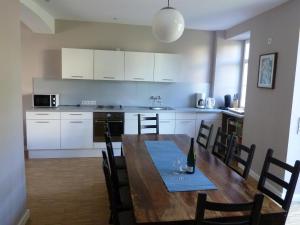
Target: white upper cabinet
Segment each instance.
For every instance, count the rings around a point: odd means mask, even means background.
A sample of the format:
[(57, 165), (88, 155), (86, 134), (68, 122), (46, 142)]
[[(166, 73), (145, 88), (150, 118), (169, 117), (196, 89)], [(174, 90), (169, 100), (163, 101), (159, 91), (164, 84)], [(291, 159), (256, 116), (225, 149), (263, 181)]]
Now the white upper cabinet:
[(153, 81), (154, 65), (154, 53), (138, 52), (125, 52), (125, 80), (138, 81)]
[(181, 56), (179, 55), (174, 54), (156, 53), (155, 56), (155, 62), (154, 77), (154, 81), (161, 82), (177, 82), (179, 79), (181, 71)]
[(124, 52), (122, 51), (113, 51), (99, 50), (95, 50), (94, 53), (94, 79), (97, 80), (124, 80)]
[(79, 79), (92, 80), (93, 78), (93, 58), (94, 50), (86, 49), (77, 49), (63, 48), (62, 51), (62, 79)]

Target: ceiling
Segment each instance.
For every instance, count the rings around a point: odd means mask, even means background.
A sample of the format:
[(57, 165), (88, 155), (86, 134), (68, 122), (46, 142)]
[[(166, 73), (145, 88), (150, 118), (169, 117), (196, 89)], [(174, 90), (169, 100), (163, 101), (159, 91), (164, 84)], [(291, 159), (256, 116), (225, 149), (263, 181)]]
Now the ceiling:
[[(161, 8), (166, 6), (168, 0), (33, 0), (37, 3), (56, 19), (75, 20), (81, 21), (104, 22), (108, 22), (139, 25), (151, 25), (154, 14)], [(231, 27), (288, 1), (289, 0), (170, 0), (170, 6), (177, 8), (184, 16), (187, 28), (202, 30), (223, 30)]]

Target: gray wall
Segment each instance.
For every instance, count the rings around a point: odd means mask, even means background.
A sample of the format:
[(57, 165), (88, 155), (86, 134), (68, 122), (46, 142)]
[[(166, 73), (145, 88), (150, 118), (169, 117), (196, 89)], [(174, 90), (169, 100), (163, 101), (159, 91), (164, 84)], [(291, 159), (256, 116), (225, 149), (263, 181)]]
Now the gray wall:
[[(275, 156), (284, 161), (287, 159), (290, 123), (291, 119), (291, 111), (293, 100), (295, 76), (300, 22), (300, 1), (296, 0), (292, 0), (285, 4), (246, 22), (227, 30), (226, 37), (233, 37), (247, 31), (251, 31), (249, 69), (246, 103), (246, 114), (244, 126), (244, 140), (246, 144), (256, 143), (257, 148), (253, 164), (253, 168), (256, 173), (260, 173), (265, 155), (268, 148), (273, 148), (275, 152)], [(279, 54), (275, 88), (276, 89), (272, 90), (257, 88), (257, 83), (259, 55), (270, 52), (278, 52)], [(272, 38), (274, 40), (270, 46), (267, 42), (268, 38)], [(293, 160), (300, 159), (299, 153)], [(299, 151), (299, 145), (296, 150)], [(298, 188), (298, 194), (300, 193)]]
[(0, 40), (0, 120), (1, 127), (0, 132), (0, 225), (16, 225), (25, 212), (26, 197), (24, 169), (24, 157), (22, 131), (22, 114), (21, 91), (20, 62), (20, 35), (19, 12), (19, 0), (0, 0), (0, 27), (1, 31)]
[[(167, 104), (174, 106), (194, 106), (191, 95), (198, 91), (203, 91), (208, 93), (211, 81), (211, 64), (214, 32), (204, 31), (186, 30), (181, 38), (177, 41), (173, 43), (167, 44), (159, 42), (153, 37), (151, 27), (119, 24), (96, 23), (88, 22), (64, 21), (56, 21), (56, 35), (35, 34), (22, 24), (21, 34), (22, 40), (22, 85), (23, 101), (25, 109), (31, 106), (32, 78), (44, 78), (44, 83), (40, 80), (34, 88), (41, 90), (44, 86), (47, 90), (56, 91), (62, 94), (62, 99), (64, 103), (78, 102), (82, 97), (81, 96), (95, 99), (100, 103), (119, 103), (119, 101), (129, 105), (136, 104), (147, 104), (149, 96), (155, 94), (163, 96)], [(116, 82), (96, 81), (92, 82), (86, 81), (50, 81), (46, 79), (61, 79), (61, 47), (100, 49), (105, 49), (112, 50), (118, 48), (122, 50), (129, 51), (163, 52), (168, 53), (179, 53), (184, 55), (185, 63), (184, 73), (183, 75), (185, 83), (177, 84), (142, 83), (124, 82)], [(118, 99), (112, 99), (115, 95)], [(59, 85), (60, 89), (54, 87)], [(37, 85), (41, 85), (40, 89)]]

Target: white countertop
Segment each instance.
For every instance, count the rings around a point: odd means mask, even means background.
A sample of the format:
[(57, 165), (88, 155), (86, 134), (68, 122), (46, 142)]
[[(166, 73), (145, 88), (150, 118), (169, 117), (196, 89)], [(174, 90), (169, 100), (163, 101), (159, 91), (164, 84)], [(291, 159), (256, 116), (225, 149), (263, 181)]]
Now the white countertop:
[(170, 113), (174, 112), (181, 113), (179, 112), (186, 113), (223, 113), (239, 118), (244, 118), (244, 115), (232, 112), (227, 110), (215, 109), (201, 109), (193, 107), (178, 107), (166, 110), (155, 110), (148, 108), (150, 107), (132, 106), (124, 106), (120, 109), (101, 109), (97, 108), (94, 106), (61, 106), (57, 108), (32, 108), (25, 111), (30, 112), (120, 112), (131, 113), (129, 112), (135, 113), (133, 112), (142, 113), (161, 112), (165, 113), (170, 112)]
[(190, 107), (174, 108), (166, 110), (155, 110), (148, 108), (150, 107), (132, 106), (124, 106), (120, 109), (101, 109), (97, 108), (94, 106), (61, 106), (57, 108), (32, 108), (25, 111), (30, 112), (126, 112), (124, 113), (129, 112), (127, 113), (134, 112), (165, 112), (163, 113), (170, 112), (187, 112), (194, 113), (192, 112), (213, 113), (219, 113), (223, 111), (219, 109), (202, 109)]

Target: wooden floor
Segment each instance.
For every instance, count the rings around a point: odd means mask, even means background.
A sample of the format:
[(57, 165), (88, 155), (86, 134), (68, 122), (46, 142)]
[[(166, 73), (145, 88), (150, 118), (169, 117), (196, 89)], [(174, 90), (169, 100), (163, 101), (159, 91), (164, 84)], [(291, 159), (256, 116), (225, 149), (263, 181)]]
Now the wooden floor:
[(26, 160), (26, 167), (28, 198), (28, 206), (31, 212), (30, 222), (27, 225), (107, 225), (109, 212), (108, 207), (108, 202), (104, 179), (100, 164), (101, 162), (99, 158), (91, 158), (85, 159), (58, 159), (36, 160)]
[[(28, 207), (31, 211), (31, 216), (28, 225), (108, 225), (108, 218), (109, 214), (107, 193), (106, 192), (104, 176), (101, 169), (101, 159), (97, 158), (82, 158), (80, 159), (57, 159), (35, 160), (26, 160), (26, 169), (28, 200)], [(291, 209), (286, 225), (299, 225), (300, 217), (300, 203), (296, 203)]]

